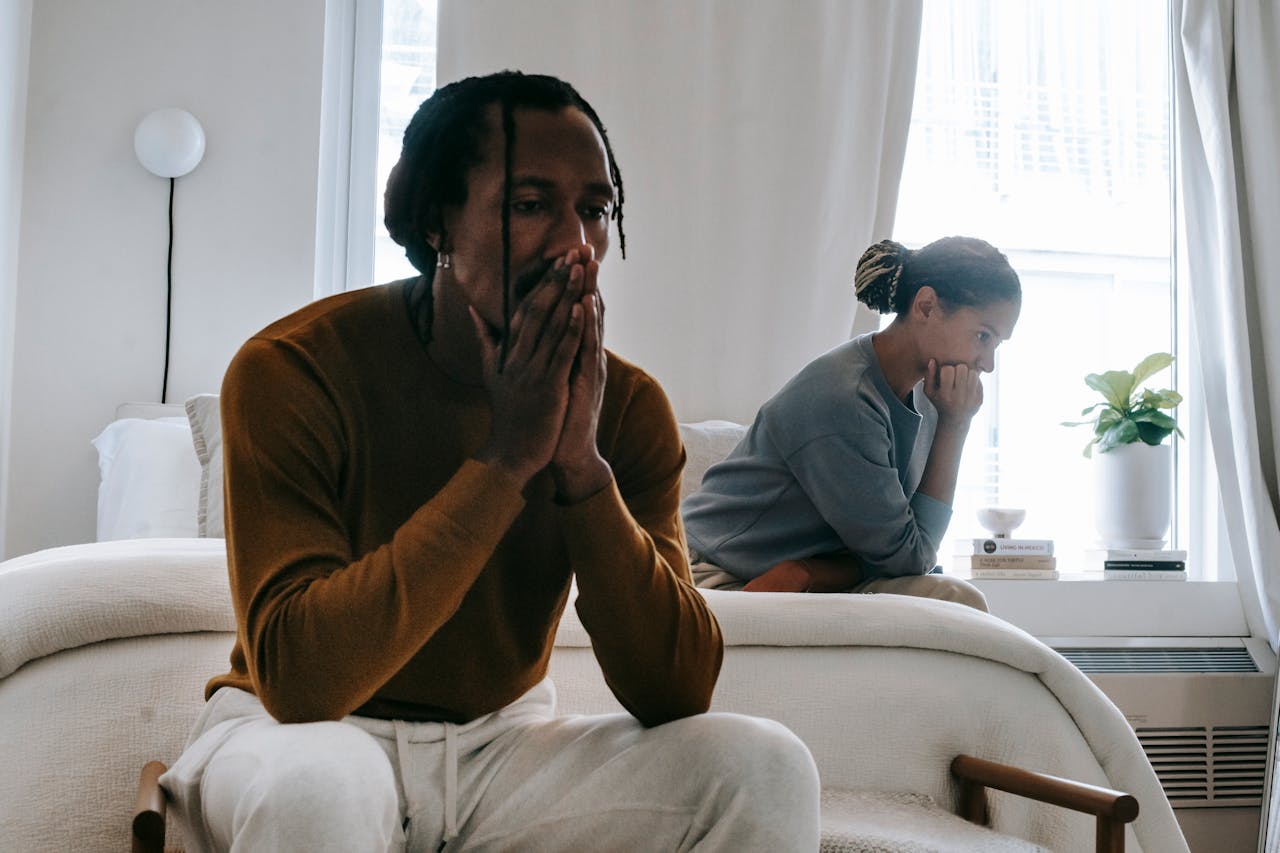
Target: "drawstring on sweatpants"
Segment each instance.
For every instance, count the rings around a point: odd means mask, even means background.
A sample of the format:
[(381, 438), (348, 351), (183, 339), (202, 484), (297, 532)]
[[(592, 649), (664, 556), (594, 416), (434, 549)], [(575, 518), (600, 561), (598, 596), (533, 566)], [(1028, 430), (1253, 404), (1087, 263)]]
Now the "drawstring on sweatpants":
[(443, 724), (445, 733), (445, 777), (444, 830), (442, 846), (457, 836), (457, 788), (458, 750), (456, 726), (447, 722)]
[[(443, 775), (444, 779), (444, 827), (442, 840), (437, 850), (442, 850), (453, 839), (457, 837), (457, 792), (458, 758), (457, 726), (450, 723), (440, 723), (443, 729), (445, 742)], [(399, 756), (401, 775), (406, 778), (417, 778), (418, 768), (411, 765), (410, 733), (411, 725), (401, 720), (392, 720)], [(410, 816), (416, 809), (418, 804), (408, 801), (412, 785), (406, 784), (406, 811)]]
[[(396, 739), (399, 766), (402, 777), (406, 777), (411, 770), (409, 766), (409, 758), (410, 754), (408, 735), (408, 726), (403, 720), (395, 719), (391, 721)], [(411, 820), (410, 816), (413, 811), (413, 805), (409, 801), (409, 786), (404, 784), (405, 801), (405, 826), (412, 832)]]

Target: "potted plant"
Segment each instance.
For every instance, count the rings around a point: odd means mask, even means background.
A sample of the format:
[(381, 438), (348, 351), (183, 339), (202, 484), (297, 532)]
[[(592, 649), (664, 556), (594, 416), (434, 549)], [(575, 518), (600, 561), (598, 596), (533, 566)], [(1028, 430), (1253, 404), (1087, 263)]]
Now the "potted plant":
[(1175, 357), (1168, 353), (1154, 353), (1141, 360), (1132, 371), (1109, 371), (1085, 376), (1086, 385), (1100, 393), (1104, 400), (1082, 410), (1081, 416), (1092, 416), (1082, 421), (1063, 422), (1066, 426), (1091, 425), (1095, 433), (1084, 449), (1085, 457), (1094, 457), (1095, 473), (1094, 517), (1104, 548), (1161, 548), (1170, 523), (1172, 498), (1172, 449), (1164, 440), (1173, 432), (1183, 435), (1169, 412), (1183, 400), (1179, 393), (1171, 389), (1152, 390), (1140, 384), (1173, 363)]

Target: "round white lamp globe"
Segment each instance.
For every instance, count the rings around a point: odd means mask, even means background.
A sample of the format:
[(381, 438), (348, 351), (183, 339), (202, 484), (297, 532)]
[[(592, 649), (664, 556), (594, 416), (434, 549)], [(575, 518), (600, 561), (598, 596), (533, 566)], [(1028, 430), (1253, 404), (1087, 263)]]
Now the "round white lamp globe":
[(201, 124), (190, 112), (177, 108), (166, 108), (151, 112), (142, 119), (135, 132), (134, 145), (138, 159), (147, 170), (158, 176), (172, 178), (180, 177), (190, 172), (201, 162), (205, 149), (205, 136)]

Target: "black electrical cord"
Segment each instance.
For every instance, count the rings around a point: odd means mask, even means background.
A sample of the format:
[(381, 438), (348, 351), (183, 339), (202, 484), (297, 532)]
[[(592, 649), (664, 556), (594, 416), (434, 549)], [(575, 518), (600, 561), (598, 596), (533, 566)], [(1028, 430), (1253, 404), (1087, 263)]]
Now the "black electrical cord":
[(170, 177), (168, 216), (167, 290), (164, 358), (161, 403), (167, 403), (167, 386), (169, 367), (170, 343), (172, 319), (173, 265), (174, 219), (173, 213), (176, 178)]

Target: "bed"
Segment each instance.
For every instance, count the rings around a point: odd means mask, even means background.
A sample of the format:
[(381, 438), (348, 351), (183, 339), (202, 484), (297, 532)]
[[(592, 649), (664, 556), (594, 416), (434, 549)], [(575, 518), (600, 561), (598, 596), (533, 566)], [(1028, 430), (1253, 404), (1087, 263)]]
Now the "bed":
[[(960, 804), (960, 786), (949, 771), (950, 759), (962, 753), (1130, 793), (1141, 811), (1124, 831), (1129, 850), (1172, 853), (1188, 849), (1159, 784), (1124, 716), (1083, 674), (1037, 639), (995, 617), (953, 603), (885, 595), (794, 595), (704, 591), (726, 636), (726, 657), (713, 708), (772, 717), (795, 730), (815, 755), (825, 790), (854, 798), (875, 792), (875, 808), (925, 802), (953, 812)], [(161, 502), (187, 535), (115, 537), (142, 518), (129, 507), (106, 507), (103, 541), (51, 549), (0, 563), (0, 751), (7, 767), (0, 777), (0, 850), (119, 850), (127, 846), (138, 773), (147, 761), (176, 759), (202, 702), (203, 683), (225, 667), (234, 634), (219, 510), (208, 492), (220, 484), (215, 396), (185, 408), (195, 464), (174, 467), (183, 484)], [(1055, 851), (1093, 851), (1095, 829), (1092, 817), (998, 792), (988, 800), (991, 829)], [(620, 711), (595, 664), (588, 637), (570, 606), (559, 629), (550, 667), (562, 713)], [(733, 444), (733, 424), (682, 425), (689, 456), (686, 487)], [(999, 850), (997, 841), (962, 843), (957, 836), (913, 847), (869, 846), (842, 849)], [(105, 501), (118, 499), (115, 465), (128, 464), (119, 447), (104, 471)], [(175, 416), (175, 409), (121, 410), (122, 417), (148, 421)], [(909, 838), (914, 830), (907, 812), (889, 812), (889, 829)], [(129, 476), (154, 488), (174, 487), (173, 477), (141, 477), (135, 469)]]

